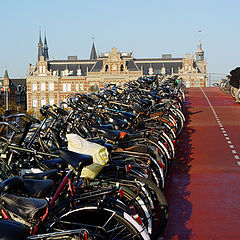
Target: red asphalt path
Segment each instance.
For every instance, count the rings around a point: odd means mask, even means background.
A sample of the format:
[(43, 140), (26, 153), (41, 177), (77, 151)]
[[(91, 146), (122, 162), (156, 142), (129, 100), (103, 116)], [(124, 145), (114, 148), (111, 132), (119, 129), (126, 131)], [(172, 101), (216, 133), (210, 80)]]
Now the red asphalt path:
[(222, 92), (217, 88), (187, 88), (185, 107), (184, 111), (186, 118), (186, 123), (185, 128), (179, 138), (177, 148), (177, 158), (173, 162), (164, 192), (168, 201), (169, 207), (169, 219), (167, 227), (164, 234), (164, 239), (177, 239), (181, 240), (194, 239), (200, 240), (205, 239), (209, 240), (216, 239), (240, 239), (240, 136), (240, 105), (236, 103), (231, 96)]

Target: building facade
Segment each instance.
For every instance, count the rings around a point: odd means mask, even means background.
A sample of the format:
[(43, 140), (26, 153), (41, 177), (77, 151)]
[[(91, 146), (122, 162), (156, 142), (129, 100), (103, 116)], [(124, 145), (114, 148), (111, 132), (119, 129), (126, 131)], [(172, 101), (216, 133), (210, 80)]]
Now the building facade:
[(1, 113), (5, 110), (11, 110), (15, 111), (20, 110), (26, 110), (27, 107), (26, 102), (26, 79), (10, 79), (8, 74), (7, 67), (3, 78), (0, 78), (0, 106), (4, 109), (1, 109)]
[(169, 54), (163, 54), (161, 58), (134, 58), (133, 52), (119, 52), (114, 46), (109, 52), (97, 54), (94, 43), (93, 43), (89, 59), (78, 59), (77, 56), (69, 56), (67, 60), (49, 60), (47, 40), (45, 35), (44, 43), (43, 45), (40, 33), (38, 47), (38, 56), (36, 65), (29, 65), (27, 76), (27, 106), (28, 110), (33, 109), (36, 115), (38, 115), (38, 111), (41, 106), (51, 104), (59, 104), (69, 96), (73, 96), (77, 92), (91, 92), (103, 87), (105, 83), (115, 83), (122, 84), (138, 78), (144, 75), (166, 74), (167, 75), (181, 75), (188, 87), (199, 86), (206, 86), (206, 62), (204, 58), (204, 53), (201, 42), (199, 41), (196, 53), (196, 59), (188, 53), (185, 58), (174, 58)]

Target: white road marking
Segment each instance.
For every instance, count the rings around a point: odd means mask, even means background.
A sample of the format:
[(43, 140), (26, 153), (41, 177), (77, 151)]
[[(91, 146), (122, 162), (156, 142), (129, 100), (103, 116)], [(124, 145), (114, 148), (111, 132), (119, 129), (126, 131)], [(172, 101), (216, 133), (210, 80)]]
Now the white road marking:
[[(232, 145), (232, 143), (221, 122), (219, 119), (219, 118), (210, 101), (205, 93), (201, 87), (200, 88), (208, 103), (216, 119), (217, 123), (218, 123), (221, 130), (226, 140), (228, 140), (227, 143), (230, 144), (229, 147), (230, 149), (234, 149), (234, 145)], [(234, 155), (234, 158), (237, 160), (239, 160), (240, 159), (238, 155), (237, 154), (236, 156), (237, 152), (236, 150), (231, 150)], [(237, 161), (237, 164), (240, 166), (240, 161)]]

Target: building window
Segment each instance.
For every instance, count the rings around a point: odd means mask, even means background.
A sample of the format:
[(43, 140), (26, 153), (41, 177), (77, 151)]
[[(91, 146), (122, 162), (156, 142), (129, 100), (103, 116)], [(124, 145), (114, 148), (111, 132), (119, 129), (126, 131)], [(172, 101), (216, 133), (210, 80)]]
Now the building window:
[(117, 71), (117, 65), (115, 64), (112, 65), (112, 70), (115, 71)]
[(39, 66), (39, 73), (42, 73), (42, 66)]
[(124, 69), (123, 64), (121, 64), (120, 71), (123, 71)]
[(63, 87), (63, 92), (66, 92), (67, 90), (67, 86), (64, 82)]
[(38, 84), (34, 83), (32, 85), (32, 91), (37, 91), (37, 85)]
[(199, 87), (200, 86), (200, 82), (198, 81), (194, 81), (194, 87)]
[(46, 100), (45, 99), (41, 99), (41, 106), (42, 108), (45, 104), (46, 106)]
[(191, 87), (191, 82), (190, 81), (186, 81), (186, 83), (185, 83), (187, 88)]
[(49, 83), (49, 91), (54, 91), (54, 83)]
[(108, 65), (105, 66), (105, 70), (107, 73), (108, 69)]
[(76, 83), (76, 88), (75, 86), (76, 91), (79, 91), (79, 85), (80, 84)]
[(41, 91), (45, 91), (45, 83), (41, 83), (40, 88)]
[(33, 108), (37, 108), (37, 100), (32, 100), (32, 106)]
[(67, 91), (70, 92), (71, 92), (71, 83), (68, 83), (67, 86)]
[(49, 103), (50, 105), (54, 105), (54, 99), (49, 99)]
[(69, 75), (69, 71), (70, 70), (66, 69), (65, 70), (64, 76), (68, 76)]
[(80, 90), (83, 91), (84, 89), (83, 83), (80, 83), (79, 86)]
[(44, 65), (43, 67), (43, 73), (47, 72), (46, 71), (46, 67)]
[(57, 71), (53, 71), (53, 76), (56, 76), (57, 75)]

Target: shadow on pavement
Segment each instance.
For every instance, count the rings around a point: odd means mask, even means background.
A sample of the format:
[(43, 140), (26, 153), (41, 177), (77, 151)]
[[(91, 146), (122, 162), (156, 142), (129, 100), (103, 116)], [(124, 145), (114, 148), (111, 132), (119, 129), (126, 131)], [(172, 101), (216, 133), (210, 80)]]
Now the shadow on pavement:
[(186, 189), (190, 183), (190, 177), (189, 172), (191, 168), (191, 160), (192, 162), (191, 154), (192, 152), (191, 135), (196, 131), (189, 126), (190, 120), (192, 114), (196, 114), (199, 112), (191, 112), (191, 105), (188, 97), (184, 105), (184, 109), (183, 111), (186, 119), (185, 126), (182, 132), (177, 141), (176, 157), (173, 161), (170, 170), (169, 177), (167, 178), (166, 185), (164, 192), (169, 205), (169, 218), (167, 226), (165, 231), (163, 235), (164, 239), (172, 239), (185, 240), (190, 239), (191, 233), (192, 235), (192, 230), (187, 228), (186, 222), (190, 219), (192, 211), (192, 205), (188, 198), (191, 193)]

